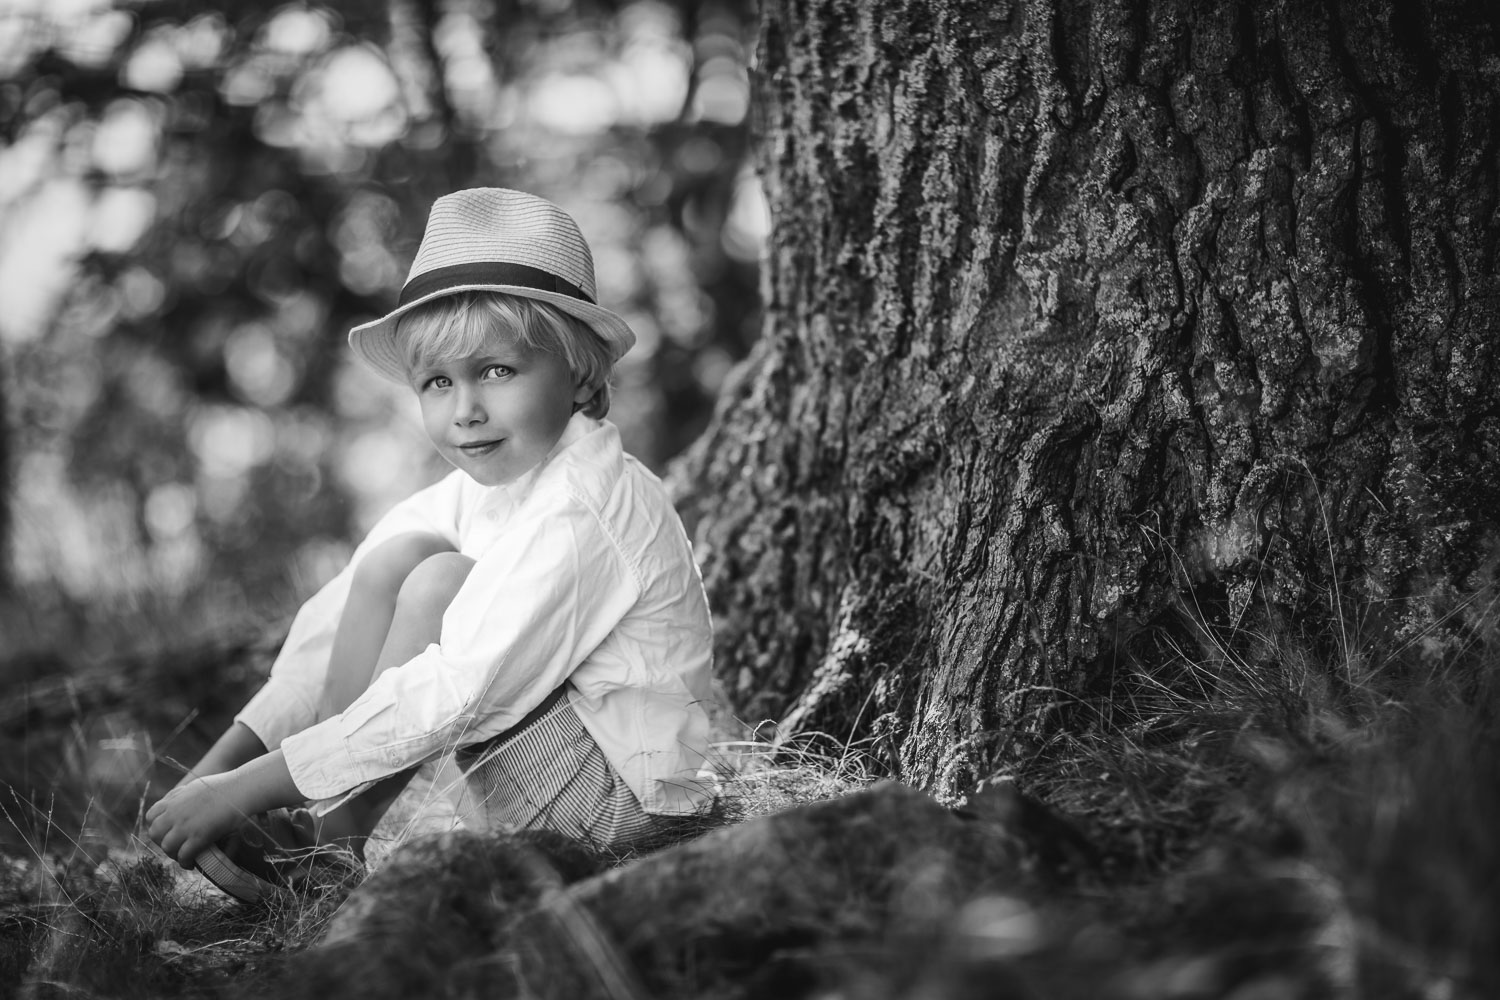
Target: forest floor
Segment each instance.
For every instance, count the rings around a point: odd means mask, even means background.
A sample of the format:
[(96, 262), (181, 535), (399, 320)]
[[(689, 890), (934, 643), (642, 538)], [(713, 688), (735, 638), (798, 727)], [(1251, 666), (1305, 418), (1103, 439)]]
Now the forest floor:
[[(973, 998), (982, 997), (1234, 998), (1345, 997), (1482, 998), (1500, 993), (1500, 747), (1494, 667), (1500, 660), (1500, 615), (1470, 604), (1462, 641), (1366, 639), (1354, 625), (1274, 641), (1274, 669), (1245, 661), (1241, 638), (1203, 630), (1193, 650), (1134, 673), (1092, 727), (1056, 736), (955, 810), (880, 784), (881, 765), (862, 748), (820, 738), (777, 744), (726, 719), (717, 749), (725, 796), (703, 836), (645, 857), (576, 859), (541, 842), (451, 843), (473, 862), (442, 905), (450, 918), (392, 928), (350, 913), (348, 880), (308, 884), (265, 907), (240, 905), (162, 859), (140, 834), (140, 815), (259, 681), (275, 648), (275, 629), (206, 630), (126, 647), (113, 640), (65, 657), (41, 644), (7, 649), (0, 721), (0, 997), (480, 996)], [(416, 853), (360, 893), (378, 901), (404, 878), (424, 885), (430, 910), (447, 861)], [(558, 972), (557, 932), (594, 972), (586, 984)], [(386, 934), (378, 950), (336, 952), (323, 938)], [(546, 877), (505, 875), (518, 856), (541, 858)], [(402, 951), (423, 957), (415, 968), (388, 965)]]

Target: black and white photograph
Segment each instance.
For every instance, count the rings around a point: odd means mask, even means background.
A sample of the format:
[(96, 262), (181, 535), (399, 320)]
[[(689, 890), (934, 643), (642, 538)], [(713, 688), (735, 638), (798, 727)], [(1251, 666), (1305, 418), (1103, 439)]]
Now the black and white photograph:
[(27, 1000), (1490, 1000), (1500, 996), (1500, 3), (1472, 0), (0, 0), (0, 997)]

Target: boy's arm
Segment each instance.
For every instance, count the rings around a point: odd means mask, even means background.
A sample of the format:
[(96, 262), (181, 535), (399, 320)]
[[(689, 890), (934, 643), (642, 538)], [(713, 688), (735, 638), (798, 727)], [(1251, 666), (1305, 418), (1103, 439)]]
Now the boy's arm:
[(406, 664), (386, 670), (342, 714), (287, 738), (283, 748), (292, 773), (307, 799), (330, 799), (463, 745), (482, 740), (512, 726), (559, 685), (614, 629), (640, 596), (639, 580), (593, 511), (568, 496), (548, 497), (533, 503), (527, 515), (510, 522), (479, 559), (444, 616), (441, 639)]
[(196, 778), (230, 771), (266, 753), (267, 747), (254, 732), (243, 723), (235, 721), (204, 755), (177, 783), (178, 788)]

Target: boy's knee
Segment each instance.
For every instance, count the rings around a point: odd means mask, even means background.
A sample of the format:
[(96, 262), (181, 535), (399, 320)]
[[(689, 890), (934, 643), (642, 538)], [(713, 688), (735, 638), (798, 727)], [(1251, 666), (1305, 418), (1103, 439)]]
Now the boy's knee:
[(355, 590), (369, 596), (379, 595), (387, 600), (395, 600), (408, 576), (426, 560), (441, 554), (457, 555), (451, 544), (440, 536), (421, 533), (409, 533), (396, 536), (375, 547), (363, 557), (355, 570), (352, 586)]
[(408, 573), (401, 585), (397, 601), (398, 614), (440, 617), (457, 594), (474, 565), (474, 560), (457, 552), (449, 550), (431, 555), (423, 560)]

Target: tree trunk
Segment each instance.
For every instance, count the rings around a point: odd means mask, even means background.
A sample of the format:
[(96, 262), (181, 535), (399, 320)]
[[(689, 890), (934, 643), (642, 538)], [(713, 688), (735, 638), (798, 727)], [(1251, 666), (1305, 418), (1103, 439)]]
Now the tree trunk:
[(1500, 510), (1500, 423), (1496, 403), (1497, 26), (1485, 2), (1059, 3), (1034, 0), (765, 0), (757, 77), (764, 179), (773, 215), (763, 340), (729, 387), (712, 427), (675, 472), (719, 621), (719, 669), (744, 718), (881, 744), (909, 780), (954, 792), (1052, 726), (1084, 723), (1058, 709), (1108, 697), (1115, 665), (1127, 656), (1148, 669), (1183, 610), (1244, 637), (1381, 608), (1397, 632), (1439, 644), (1468, 626), (1461, 597), (1495, 569), (1495, 513)]

